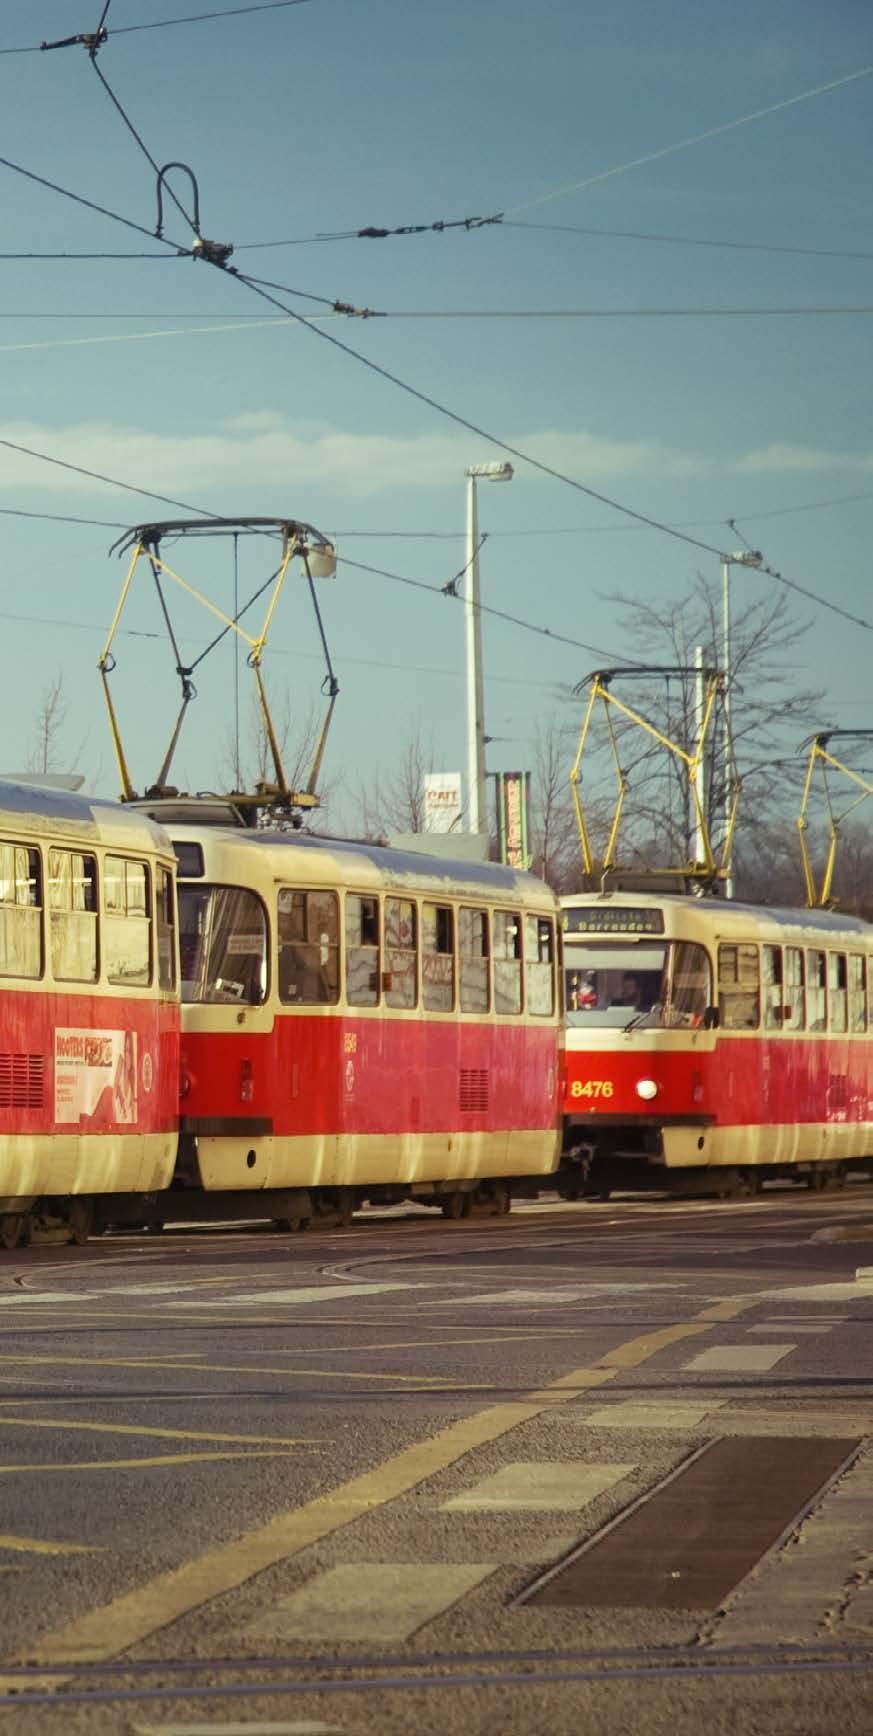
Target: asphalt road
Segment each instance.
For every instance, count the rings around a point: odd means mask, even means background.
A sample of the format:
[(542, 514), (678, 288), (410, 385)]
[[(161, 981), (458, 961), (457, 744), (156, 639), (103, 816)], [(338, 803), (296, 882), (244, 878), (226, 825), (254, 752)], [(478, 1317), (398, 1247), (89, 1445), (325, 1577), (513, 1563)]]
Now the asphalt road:
[(0, 1263), (0, 1731), (81, 1736), (335, 1732), (348, 1736), (676, 1733), (868, 1736), (873, 1723), (873, 1239), (873, 1188), (854, 1186), (832, 1199), (775, 1189), (756, 1201), (523, 1205), (506, 1218), (447, 1224), (430, 1213), (357, 1218), (348, 1230), (296, 1237), (250, 1228), (104, 1237), (81, 1249), (34, 1248)]

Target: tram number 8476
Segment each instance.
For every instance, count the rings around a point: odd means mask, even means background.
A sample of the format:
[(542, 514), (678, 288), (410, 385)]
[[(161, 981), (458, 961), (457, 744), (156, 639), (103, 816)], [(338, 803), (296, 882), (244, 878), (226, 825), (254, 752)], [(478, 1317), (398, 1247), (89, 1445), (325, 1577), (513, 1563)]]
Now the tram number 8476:
[(611, 1098), (614, 1093), (614, 1085), (612, 1080), (573, 1080), (570, 1089), (570, 1097), (575, 1098)]

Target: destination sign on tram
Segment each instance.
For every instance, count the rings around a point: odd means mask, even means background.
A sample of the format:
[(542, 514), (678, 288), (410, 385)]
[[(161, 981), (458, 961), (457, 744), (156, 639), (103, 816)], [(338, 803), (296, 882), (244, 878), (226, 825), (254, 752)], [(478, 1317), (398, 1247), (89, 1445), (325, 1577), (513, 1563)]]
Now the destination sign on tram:
[(614, 934), (623, 933), (646, 934), (662, 934), (664, 930), (663, 912), (657, 908), (579, 906), (564, 911), (564, 925), (567, 932), (573, 934)]

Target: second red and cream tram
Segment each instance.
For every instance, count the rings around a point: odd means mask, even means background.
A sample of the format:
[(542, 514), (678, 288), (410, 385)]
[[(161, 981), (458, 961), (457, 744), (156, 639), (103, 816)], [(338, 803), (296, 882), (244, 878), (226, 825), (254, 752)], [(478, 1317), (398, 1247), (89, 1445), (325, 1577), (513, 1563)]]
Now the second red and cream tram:
[(563, 898), (566, 1015), (565, 1152), (578, 1163), (577, 1177), (592, 1193), (642, 1181), (661, 1186), (702, 1182), (713, 1192), (753, 1189), (767, 1176), (799, 1174), (815, 1187), (842, 1180), (847, 1167), (873, 1161), (873, 928), (860, 920), (832, 912), (768, 909), (704, 898), (618, 893)]
[(508, 1209), (510, 1194), (555, 1171), (560, 1149), (559, 1063), (561, 1036), (560, 986), (557, 975), (558, 901), (537, 879), (494, 864), (461, 863), (365, 844), (332, 841), (295, 832), (234, 830), (167, 823), (178, 858), (183, 1021), (179, 1188), (203, 1190), (223, 1215), (261, 1215), (296, 1223), (327, 1214), (346, 1217), (360, 1202), (427, 1197), (449, 1216), (465, 1216), (474, 1202), (494, 1211)]

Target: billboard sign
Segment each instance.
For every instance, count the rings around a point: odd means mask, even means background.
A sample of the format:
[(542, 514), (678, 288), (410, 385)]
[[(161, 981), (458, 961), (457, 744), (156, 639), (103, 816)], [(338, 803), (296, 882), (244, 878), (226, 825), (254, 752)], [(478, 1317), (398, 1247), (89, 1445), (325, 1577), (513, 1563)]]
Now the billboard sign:
[(459, 830), (463, 811), (462, 792), (462, 778), (459, 772), (445, 773), (427, 773), (424, 779), (424, 831), (432, 833), (447, 833)]

